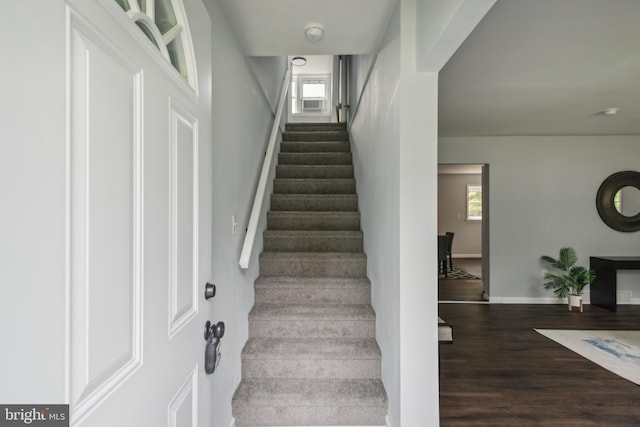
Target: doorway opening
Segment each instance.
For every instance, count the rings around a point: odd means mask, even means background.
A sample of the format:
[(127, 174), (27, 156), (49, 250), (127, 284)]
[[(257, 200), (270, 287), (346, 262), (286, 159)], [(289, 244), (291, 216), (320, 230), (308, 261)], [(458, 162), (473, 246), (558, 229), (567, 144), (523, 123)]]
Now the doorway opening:
[(438, 281), (439, 301), (472, 302), (488, 302), (490, 293), (489, 266), (489, 164), (440, 164), (438, 168), (438, 235), (452, 234), (451, 241), (451, 253), (448, 258), (446, 278), (440, 268)]

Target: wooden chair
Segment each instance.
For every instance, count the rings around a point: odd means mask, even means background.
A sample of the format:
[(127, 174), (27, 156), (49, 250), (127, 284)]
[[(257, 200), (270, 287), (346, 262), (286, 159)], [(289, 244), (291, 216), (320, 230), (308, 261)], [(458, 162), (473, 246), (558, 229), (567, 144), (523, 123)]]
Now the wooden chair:
[(445, 235), (447, 238), (447, 251), (446, 256), (448, 257), (449, 263), (449, 267), (451, 271), (453, 270), (452, 261), (452, 243), (454, 235), (454, 233), (452, 232), (446, 232)]
[(438, 235), (438, 268), (440, 273), (444, 274), (445, 278), (447, 277), (447, 257), (448, 237), (445, 235)]

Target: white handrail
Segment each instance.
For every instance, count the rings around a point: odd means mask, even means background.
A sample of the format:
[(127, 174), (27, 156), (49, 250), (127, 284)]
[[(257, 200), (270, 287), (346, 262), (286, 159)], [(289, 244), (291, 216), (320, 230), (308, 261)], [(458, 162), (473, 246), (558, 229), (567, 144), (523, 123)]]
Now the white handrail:
[(285, 74), (283, 83), (271, 133), (266, 152), (261, 173), (258, 184), (244, 242), (240, 257), (239, 264), (242, 269), (247, 269), (249, 265), (252, 253), (265, 194), (268, 180), (272, 166), (274, 150), (282, 116), (291, 76), (290, 68)]

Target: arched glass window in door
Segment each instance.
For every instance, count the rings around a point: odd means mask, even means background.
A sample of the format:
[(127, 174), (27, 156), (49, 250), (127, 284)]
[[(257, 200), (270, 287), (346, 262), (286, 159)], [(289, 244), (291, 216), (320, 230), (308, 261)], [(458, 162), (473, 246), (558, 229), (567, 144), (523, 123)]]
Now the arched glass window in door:
[(194, 89), (197, 89), (195, 61), (185, 11), (181, 0), (115, 0), (147, 38), (151, 41), (163, 57), (169, 61), (172, 65)]

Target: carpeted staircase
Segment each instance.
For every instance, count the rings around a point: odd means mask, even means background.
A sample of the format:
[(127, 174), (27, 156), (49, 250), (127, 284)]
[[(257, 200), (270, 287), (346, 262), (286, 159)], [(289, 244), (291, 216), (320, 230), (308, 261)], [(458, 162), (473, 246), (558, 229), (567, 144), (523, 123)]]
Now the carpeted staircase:
[(231, 402), (236, 426), (317, 426), (385, 425), (387, 398), (380, 376), (380, 351), (375, 339), (375, 314), (370, 304), (370, 283), (366, 276), (366, 265), (348, 134), (343, 124), (288, 124), (281, 144), (267, 228), (264, 234), (264, 251), (260, 256), (260, 275), (255, 284), (255, 305), (249, 315), (249, 339), (242, 353), (242, 379)]

